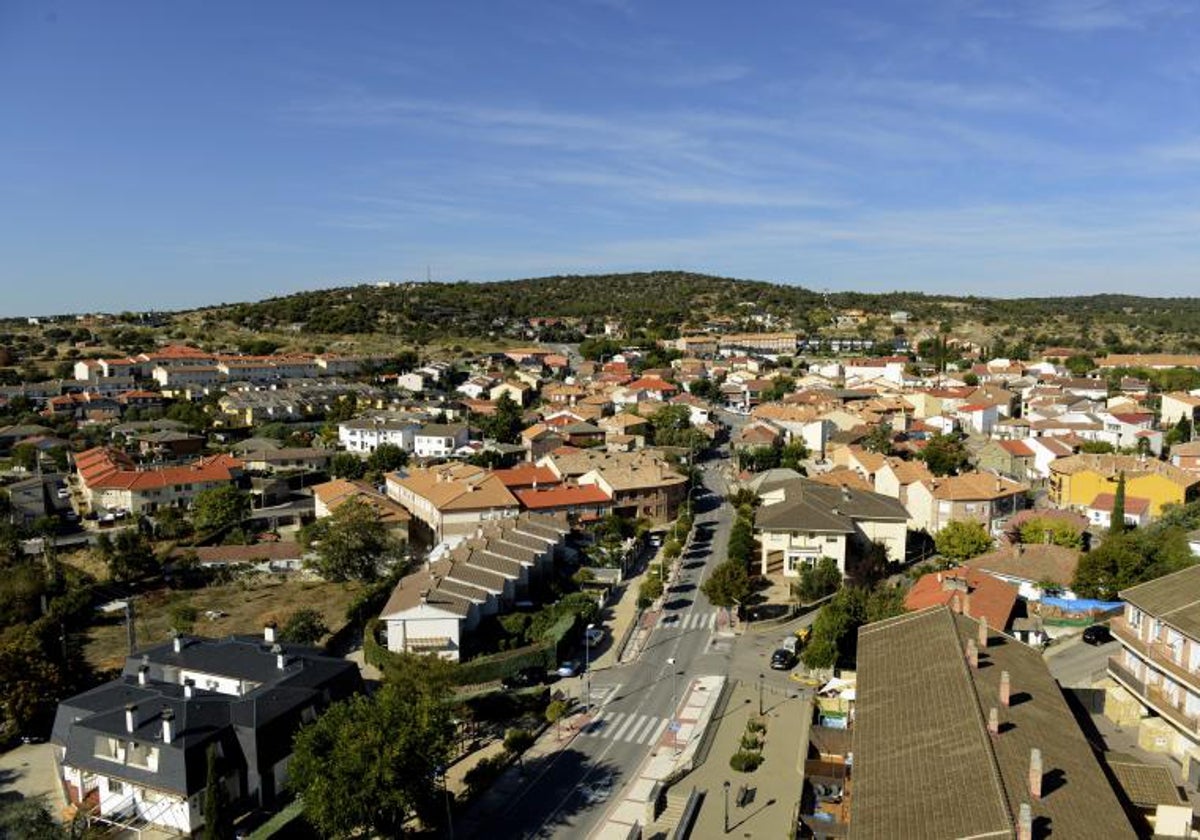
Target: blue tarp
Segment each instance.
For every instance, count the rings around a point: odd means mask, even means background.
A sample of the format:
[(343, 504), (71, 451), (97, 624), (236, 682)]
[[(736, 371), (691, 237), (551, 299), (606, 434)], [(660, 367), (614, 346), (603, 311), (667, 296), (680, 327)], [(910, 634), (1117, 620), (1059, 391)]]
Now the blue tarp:
[(1069, 599), (1043, 596), (1040, 601), (1043, 605), (1059, 609), (1066, 613), (1082, 613), (1109, 612), (1122, 609), (1125, 603), (1120, 601), (1108, 602), (1091, 599)]

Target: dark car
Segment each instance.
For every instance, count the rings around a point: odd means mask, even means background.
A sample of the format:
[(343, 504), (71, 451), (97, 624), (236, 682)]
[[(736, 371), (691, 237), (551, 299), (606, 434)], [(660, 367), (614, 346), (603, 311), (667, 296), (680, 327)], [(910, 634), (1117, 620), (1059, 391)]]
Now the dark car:
[(796, 655), (789, 650), (781, 648), (774, 651), (770, 661), (770, 668), (777, 670), (790, 670), (796, 663)]
[(1112, 637), (1108, 627), (1104, 625), (1093, 625), (1088, 627), (1083, 631), (1082, 640), (1086, 643), (1092, 645), (1101, 645), (1111, 641)]
[(525, 688), (540, 685), (544, 682), (546, 675), (545, 670), (535, 667), (526, 667), (502, 679), (501, 684), (505, 689)]

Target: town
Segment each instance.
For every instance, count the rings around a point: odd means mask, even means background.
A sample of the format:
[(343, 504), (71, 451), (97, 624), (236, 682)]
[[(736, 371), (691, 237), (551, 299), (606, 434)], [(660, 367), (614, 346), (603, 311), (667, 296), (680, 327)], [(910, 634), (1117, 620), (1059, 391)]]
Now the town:
[(863, 297), (855, 307), (818, 299), (799, 316), (764, 303), (762, 286), (732, 284), (744, 299), (676, 324), (640, 322), (631, 311), (584, 318), (550, 304), (536, 317), (475, 309), (416, 317), (404, 342), (342, 316), (375, 294), (402, 295), (406, 313), (435, 286), (360, 287), (335, 306), (240, 305), (181, 313), (90, 314), (6, 320), (0, 327), (0, 549), (3, 625), (0, 641), (0, 824), (16, 836), (256, 837), (819, 837), (1194, 837), (1200, 774), (1200, 354), (1129, 348), (1005, 341)]

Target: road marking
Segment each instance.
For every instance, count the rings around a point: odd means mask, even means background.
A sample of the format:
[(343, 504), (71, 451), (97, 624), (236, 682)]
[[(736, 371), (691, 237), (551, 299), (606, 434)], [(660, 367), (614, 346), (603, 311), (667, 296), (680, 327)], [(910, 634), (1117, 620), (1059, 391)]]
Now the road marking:
[(646, 719), (644, 715), (630, 714), (628, 718), (619, 728), (614, 730), (612, 737), (615, 740), (625, 740), (626, 731), (635, 725), (635, 721)]
[(646, 722), (646, 724), (637, 728), (636, 733), (630, 732), (630, 740), (637, 743), (645, 743), (647, 737), (654, 728), (656, 724), (656, 718), (651, 717)]
[(662, 718), (654, 728), (650, 739), (650, 743), (654, 743), (658, 741), (669, 722), (667, 718)]

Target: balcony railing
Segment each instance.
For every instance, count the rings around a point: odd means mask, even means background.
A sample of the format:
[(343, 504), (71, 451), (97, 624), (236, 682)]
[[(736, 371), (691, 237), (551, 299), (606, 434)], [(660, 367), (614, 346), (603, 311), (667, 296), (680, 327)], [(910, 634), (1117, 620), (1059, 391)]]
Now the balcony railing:
[[(1181, 705), (1171, 699), (1160, 686), (1147, 683), (1139, 679), (1115, 657), (1110, 657), (1108, 664), (1109, 673), (1137, 695), (1146, 705), (1184, 731), (1193, 736), (1200, 734), (1200, 717), (1188, 714)], [(1186, 691), (1180, 687), (1179, 693), (1186, 696)]]
[(1166, 673), (1175, 680), (1191, 688), (1194, 693), (1200, 694), (1200, 672), (1192, 671), (1183, 664), (1175, 662), (1173, 649), (1167, 644), (1160, 642), (1145, 642), (1139, 638), (1137, 630), (1129, 625), (1123, 617), (1115, 617), (1110, 622), (1110, 627), (1113, 633), (1122, 644), (1138, 653), (1141, 658), (1147, 661), (1155, 668)]

